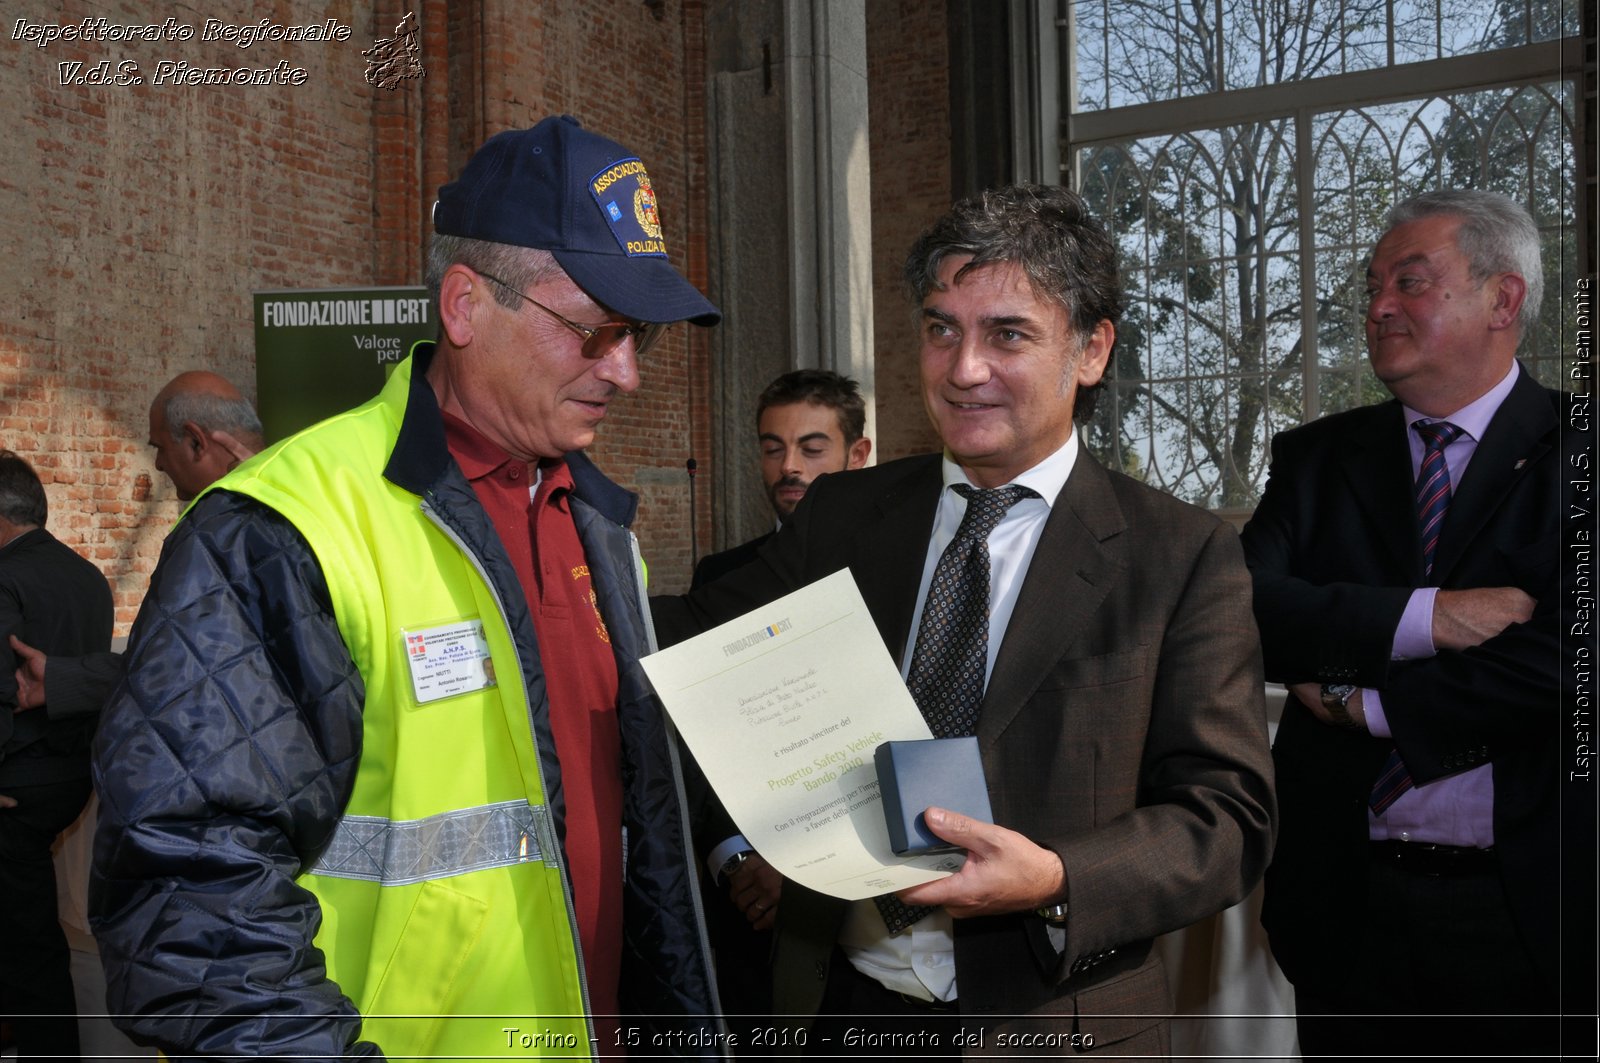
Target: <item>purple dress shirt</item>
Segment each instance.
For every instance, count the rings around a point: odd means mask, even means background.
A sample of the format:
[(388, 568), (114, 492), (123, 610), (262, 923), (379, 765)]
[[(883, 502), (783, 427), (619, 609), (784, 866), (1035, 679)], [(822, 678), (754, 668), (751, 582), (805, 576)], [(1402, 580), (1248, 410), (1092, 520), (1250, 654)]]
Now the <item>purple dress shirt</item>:
[[(1370, 838), (1374, 839), (1440, 843), (1481, 848), (1493, 846), (1493, 791), (1492, 765), (1483, 765), (1418, 786), (1401, 795), (1381, 816), (1368, 812)], [(1413, 426), (1417, 421), (1448, 420), (1463, 430), (1458, 438), (1444, 452), (1453, 494), (1460, 484), (1481, 437), (1515, 383), (1520, 368), (1515, 364), (1499, 384), (1473, 402), (1443, 418), (1431, 418), (1403, 406), (1413, 481), (1420, 468), (1425, 448)], [(1430, 587), (1414, 590), (1396, 630), (1391, 655), (1393, 660), (1433, 657), (1432, 618), (1437, 588)], [(1381, 691), (1362, 689), (1362, 705), (1369, 731), (1375, 736), (1393, 737), (1382, 706)]]

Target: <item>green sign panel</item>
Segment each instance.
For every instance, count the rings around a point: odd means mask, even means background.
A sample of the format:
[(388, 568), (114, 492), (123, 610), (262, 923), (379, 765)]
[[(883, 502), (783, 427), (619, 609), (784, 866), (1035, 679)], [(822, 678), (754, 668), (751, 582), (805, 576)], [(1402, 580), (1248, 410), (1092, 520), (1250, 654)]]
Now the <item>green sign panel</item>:
[(258, 409), (269, 444), (329, 416), (365, 402), (379, 391), (393, 367), (403, 360), (415, 341), (435, 338), (437, 331), (426, 287), (395, 287), (265, 291), (254, 293)]

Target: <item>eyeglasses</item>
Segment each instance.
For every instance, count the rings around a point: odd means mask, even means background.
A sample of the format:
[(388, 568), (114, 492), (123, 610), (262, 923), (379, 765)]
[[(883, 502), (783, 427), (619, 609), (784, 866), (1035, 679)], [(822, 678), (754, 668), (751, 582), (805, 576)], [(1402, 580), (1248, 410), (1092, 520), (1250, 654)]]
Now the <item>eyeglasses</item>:
[(634, 357), (641, 358), (660, 341), (671, 325), (663, 323), (642, 323), (610, 322), (596, 326), (587, 326), (571, 320), (494, 276), (477, 269), (477, 273), (549, 315), (583, 339), (582, 352), (585, 358), (598, 359), (611, 353), (626, 341), (632, 340)]

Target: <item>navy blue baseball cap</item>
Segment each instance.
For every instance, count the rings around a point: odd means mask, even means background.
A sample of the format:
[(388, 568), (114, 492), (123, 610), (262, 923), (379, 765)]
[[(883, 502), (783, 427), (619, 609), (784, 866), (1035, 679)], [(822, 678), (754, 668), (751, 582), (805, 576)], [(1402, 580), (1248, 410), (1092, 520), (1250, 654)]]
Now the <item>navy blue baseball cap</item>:
[(583, 129), (575, 117), (548, 117), (529, 129), (503, 132), (489, 139), (472, 157), (457, 180), (441, 187), (432, 214), (436, 233), (548, 250), (568, 276), (592, 298), (632, 320), (651, 323), (689, 322), (710, 327), (720, 321), (720, 311), (670, 265), (654, 191), (642, 160), (619, 144)]

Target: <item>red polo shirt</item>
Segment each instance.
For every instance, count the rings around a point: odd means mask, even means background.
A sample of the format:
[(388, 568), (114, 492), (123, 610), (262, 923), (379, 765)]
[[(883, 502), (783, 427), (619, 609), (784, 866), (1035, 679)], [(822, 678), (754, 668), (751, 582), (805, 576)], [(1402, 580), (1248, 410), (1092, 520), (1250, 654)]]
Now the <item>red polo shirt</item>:
[[(598, 1016), (617, 1014), (622, 936), (622, 787), (617, 710), (618, 676), (608, 632), (597, 607), (586, 558), (570, 511), (571, 473), (563, 460), (541, 466), (512, 458), (471, 426), (446, 412), (444, 416), (448, 449), (471, 483), (510, 556), (532, 613), (549, 700), (551, 727), (560, 763), (566, 810), (565, 846), (593, 1013)], [(599, 1030), (603, 1046), (611, 1037)]]

